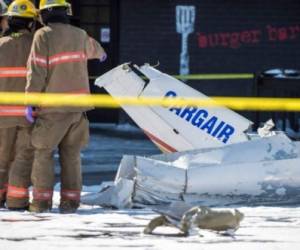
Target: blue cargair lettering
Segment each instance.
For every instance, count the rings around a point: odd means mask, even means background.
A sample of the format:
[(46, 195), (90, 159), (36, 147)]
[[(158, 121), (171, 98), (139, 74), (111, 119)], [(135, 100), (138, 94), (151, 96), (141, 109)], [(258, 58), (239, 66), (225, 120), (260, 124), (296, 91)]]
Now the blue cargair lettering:
[[(234, 127), (221, 120), (215, 116), (211, 116), (207, 110), (194, 107), (179, 108), (173, 107), (169, 109), (169, 110), (179, 117), (185, 120), (194, 126), (200, 129), (213, 137), (214, 137), (226, 144), (235, 131)], [(165, 97), (177, 97), (177, 93), (173, 91), (170, 91), (166, 93)]]

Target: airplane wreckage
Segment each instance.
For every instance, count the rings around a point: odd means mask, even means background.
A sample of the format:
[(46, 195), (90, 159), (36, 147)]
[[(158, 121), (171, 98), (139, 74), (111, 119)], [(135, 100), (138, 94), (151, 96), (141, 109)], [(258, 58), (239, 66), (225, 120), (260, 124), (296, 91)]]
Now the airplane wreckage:
[[(300, 143), (292, 141), (282, 132), (271, 131), (274, 124), (268, 122), (255, 133), (249, 132), (253, 122), (222, 106), (212, 108), (190, 107), (183, 108), (156, 106), (121, 106), (154, 143), (165, 153), (149, 157), (135, 156), (124, 156), (121, 162), (113, 185), (104, 187), (100, 193), (84, 196), (82, 203), (120, 208), (127, 208), (135, 206), (160, 205), (176, 202), (184, 202), (188, 204), (218, 206), (241, 204), (254, 205), (292, 204), (300, 202)], [(177, 97), (209, 98), (178, 80), (146, 64), (140, 67), (132, 64), (123, 64), (113, 69), (97, 79), (95, 84), (105, 89), (111, 96), (150, 97), (170, 98)]]

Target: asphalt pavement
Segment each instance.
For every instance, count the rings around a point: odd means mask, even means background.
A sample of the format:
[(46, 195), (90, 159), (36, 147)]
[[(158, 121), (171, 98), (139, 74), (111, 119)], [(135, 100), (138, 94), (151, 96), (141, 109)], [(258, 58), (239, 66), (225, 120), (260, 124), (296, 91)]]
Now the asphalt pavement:
[[(133, 155), (148, 156), (160, 153), (160, 152), (155, 146), (144, 134), (140, 129), (132, 125), (98, 124), (91, 124), (90, 131), (90, 142), (87, 148), (82, 151), (82, 162), (83, 184), (88, 186), (93, 185), (98, 185), (105, 181), (111, 181), (113, 180), (123, 155)], [(56, 153), (56, 180), (59, 181), (59, 172), (60, 168), (57, 160), (58, 158)]]

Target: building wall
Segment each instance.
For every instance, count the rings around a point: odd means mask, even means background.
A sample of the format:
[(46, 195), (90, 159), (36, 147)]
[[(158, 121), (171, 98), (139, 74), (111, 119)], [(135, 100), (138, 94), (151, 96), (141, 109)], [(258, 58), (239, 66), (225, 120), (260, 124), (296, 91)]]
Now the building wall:
[[(171, 74), (178, 74), (180, 70), (181, 36), (176, 30), (176, 5), (195, 6), (195, 19), (193, 32), (189, 35), (188, 44), (188, 53), (190, 57), (189, 68), (191, 73), (250, 73), (272, 68), (300, 68), (299, 62), (300, 54), (300, 1), (296, 0), (180, 0), (145, 0), (141, 1), (131, 0), (121, 0), (120, 35), (120, 63), (130, 61), (140, 64), (146, 62), (154, 64), (158, 61), (160, 62), (160, 69)], [(252, 95), (253, 81), (241, 80), (236, 81), (232, 80), (228, 81), (212, 81), (188, 82), (193, 86), (210, 95)]]

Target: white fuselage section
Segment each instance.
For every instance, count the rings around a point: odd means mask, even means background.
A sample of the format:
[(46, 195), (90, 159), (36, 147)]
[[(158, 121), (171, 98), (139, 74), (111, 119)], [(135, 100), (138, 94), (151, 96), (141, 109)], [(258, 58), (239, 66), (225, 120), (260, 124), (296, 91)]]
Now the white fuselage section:
[[(252, 124), (252, 122), (232, 111), (224, 107), (219, 106), (214, 108), (202, 107), (189, 107), (181, 108), (156, 106), (142, 107), (121, 106), (136, 123), (149, 137), (157, 146), (165, 152), (174, 152), (211, 147), (219, 147), (248, 140), (246, 132)], [(97, 79), (96, 85), (103, 87), (113, 96), (146, 97), (171, 98), (177, 97), (184, 98), (210, 98), (186, 85), (182, 82), (147, 65), (141, 67), (131, 66), (143, 74), (149, 79), (148, 83), (126, 64), (124, 64), (110, 71)]]

